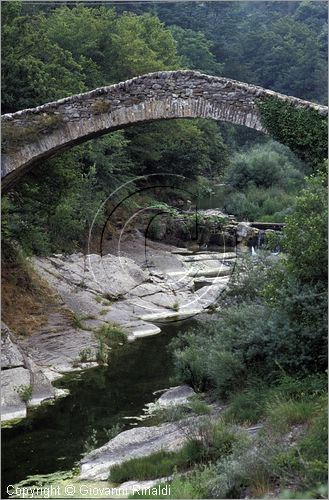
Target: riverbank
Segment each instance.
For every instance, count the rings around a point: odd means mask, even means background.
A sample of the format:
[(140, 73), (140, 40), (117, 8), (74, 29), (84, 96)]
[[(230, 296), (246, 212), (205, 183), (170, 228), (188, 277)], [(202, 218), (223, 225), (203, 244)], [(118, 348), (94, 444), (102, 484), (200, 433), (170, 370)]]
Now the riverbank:
[[(77, 254), (66, 256), (57, 254), (46, 258), (32, 258), (31, 263), (36, 274), (41, 277), (59, 298), (62, 307), (49, 312), (46, 323), (39, 327), (29, 336), (16, 338), (3, 324), (3, 356), (6, 360), (3, 384), (3, 398), (2, 419), (25, 418), (27, 405), (34, 405), (58, 395), (50, 383), (66, 373), (97, 366), (99, 354), (99, 343), (96, 332), (107, 324), (120, 325), (129, 341), (159, 333), (163, 325), (195, 316), (200, 313), (214, 308), (217, 298), (224, 289), (232, 272), (236, 255), (232, 252), (221, 253), (204, 251), (198, 253), (149, 241), (145, 244), (144, 238), (137, 230), (134, 238), (122, 245), (119, 255), (108, 254), (102, 257), (96, 254), (89, 255)], [(27, 392), (31, 386), (31, 398), (18, 394), (15, 388), (20, 385)]]

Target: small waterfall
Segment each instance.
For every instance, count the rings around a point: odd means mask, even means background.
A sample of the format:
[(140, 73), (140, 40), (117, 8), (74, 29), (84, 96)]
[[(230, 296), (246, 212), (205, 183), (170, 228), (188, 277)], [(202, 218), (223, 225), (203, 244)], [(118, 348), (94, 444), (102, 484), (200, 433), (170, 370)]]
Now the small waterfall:
[(251, 247), (251, 252), (252, 256), (256, 256), (257, 254), (255, 250), (254, 246)]
[(262, 235), (261, 231), (258, 232), (257, 241), (257, 247), (255, 248), (259, 249), (261, 245)]
[(257, 237), (257, 239), (256, 248), (259, 249), (264, 245), (265, 239), (265, 231), (263, 230), (259, 230)]

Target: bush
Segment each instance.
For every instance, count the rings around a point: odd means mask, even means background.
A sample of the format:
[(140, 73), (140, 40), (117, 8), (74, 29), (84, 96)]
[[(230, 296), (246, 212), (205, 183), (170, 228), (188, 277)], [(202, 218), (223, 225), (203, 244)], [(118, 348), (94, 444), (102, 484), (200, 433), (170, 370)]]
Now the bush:
[(281, 432), (287, 431), (292, 426), (308, 423), (314, 410), (312, 401), (307, 401), (303, 400), (299, 401), (289, 400), (282, 400), (278, 398), (272, 401), (267, 405), (266, 412), (267, 422), (273, 429), (277, 429)]
[(96, 332), (98, 339), (103, 341), (107, 346), (112, 348), (124, 343), (127, 341), (127, 335), (121, 326), (114, 323), (107, 323), (99, 328)]
[(227, 184), (236, 189), (240, 190), (244, 190), (251, 186), (266, 188), (276, 186), (288, 191), (300, 186), (302, 181), (303, 176), (301, 172), (302, 166), (301, 162), (295, 157), (287, 147), (273, 141), (270, 141), (264, 144), (258, 144), (246, 151), (235, 155), (226, 171), (224, 179)]
[[(170, 494), (165, 496), (166, 498), (173, 499), (193, 499), (208, 498), (208, 484), (210, 479), (214, 477), (215, 471), (210, 467), (204, 467), (203, 469), (194, 471), (186, 478), (175, 474), (173, 479), (169, 482), (170, 488)], [(130, 494), (128, 498), (164, 498), (161, 494), (157, 495), (141, 493)]]
[(315, 169), (320, 164), (327, 158), (327, 147), (328, 143), (327, 124), (326, 118), (321, 116), (316, 110), (312, 109), (295, 108), (292, 104), (285, 102), (273, 97), (274, 98), (267, 98), (258, 104), (261, 113), (262, 121), (264, 125), (274, 138), (287, 146), (300, 158), (305, 161)]
[(246, 424), (254, 424), (259, 423), (263, 416), (264, 410), (264, 404), (269, 390), (268, 386), (259, 383), (231, 396), (228, 406), (225, 409), (223, 413), (223, 417), (227, 422), (231, 421), (232, 422)]
[(226, 212), (234, 214), (238, 219), (251, 221), (260, 220), (270, 222), (284, 222), (292, 210), (295, 204), (296, 196), (294, 193), (287, 193), (284, 189), (277, 187), (264, 188), (250, 185), (243, 192), (233, 189), (226, 188), (226, 193), (223, 208)]
[(199, 326), (175, 340), (172, 344), (174, 352), (174, 365), (178, 381), (190, 384), (198, 391), (212, 388), (218, 397), (227, 398), (236, 391), (236, 386), (241, 390), (254, 378), (261, 378), (268, 383), (272, 383), (283, 374), (302, 377), (324, 371), (327, 365), (327, 298), (323, 290), (323, 286), (304, 283), (289, 273), (284, 259), (267, 268), (268, 259), (261, 260), (249, 265), (248, 259), (242, 262), (236, 274), (232, 278), (225, 296), (226, 308), (222, 309), (216, 320)]
[(93, 350), (91, 348), (85, 347), (87, 348), (83, 348), (79, 353), (79, 358), (82, 363), (92, 361), (96, 358), (95, 357)]
[(187, 403), (183, 404), (175, 404), (169, 405), (164, 407), (157, 403), (152, 404), (148, 406), (148, 413), (152, 418), (152, 423), (157, 424), (165, 422), (174, 422), (182, 419), (192, 415), (209, 415), (211, 411), (210, 406), (197, 395), (191, 397)]
[(23, 402), (28, 403), (32, 398), (33, 389), (32, 385), (25, 385), (23, 384), (16, 387), (15, 388), (16, 391)]
[(174, 352), (174, 363), (176, 380), (181, 383), (186, 383), (192, 386), (197, 391), (203, 392), (209, 385), (209, 374), (207, 358), (207, 347), (205, 346), (203, 334), (199, 335), (200, 331), (199, 329), (192, 330), (183, 335), (179, 336), (170, 343), (171, 348)]

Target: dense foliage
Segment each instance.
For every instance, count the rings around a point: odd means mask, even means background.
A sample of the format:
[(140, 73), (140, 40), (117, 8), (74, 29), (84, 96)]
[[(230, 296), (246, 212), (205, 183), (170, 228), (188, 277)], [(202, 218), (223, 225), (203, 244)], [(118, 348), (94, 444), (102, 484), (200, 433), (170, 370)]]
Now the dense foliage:
[(305, 168), (301, 162), (293, 155), (289, 149), (273, 141), (269, 141), (264, 144), (257, 144), (241, 151), (232, 156), (230, 163), (224, 173), (225, 189), (223, 207), (226, 212), (235, 214), (240, 220), (258, 220), (280, 222), (284, 221), (294, 205), (296, 194), (303, 184), (303, 175)]
[(328, 142), (327, 123), (326, 118), (322, 117), (314, 110), (298, 109), (294, 109), (291, 104), (280, 102), (274, 98), (270, 98), (259, 104), (264, 125), (274, 138), (290, 147), (292, 151), (314, 169), (318, 168), (321, 163), (327, 158), (327, 146)]
[[(120, 11), (129, 10), (140, 14), (146, 11), (156, 13), (164, 24), (204, 33), (216, 60), (223, 65), (222, 74), (228, 77), (257, 84), (273, 90), (305, 99), (327, 103), (327, 2), (305, 0), (300, 2), (198, 2), (154, 3), (132, 4), (118, 7)], [(193, 54), (193, 44), (191, 44), (191, 54)]]

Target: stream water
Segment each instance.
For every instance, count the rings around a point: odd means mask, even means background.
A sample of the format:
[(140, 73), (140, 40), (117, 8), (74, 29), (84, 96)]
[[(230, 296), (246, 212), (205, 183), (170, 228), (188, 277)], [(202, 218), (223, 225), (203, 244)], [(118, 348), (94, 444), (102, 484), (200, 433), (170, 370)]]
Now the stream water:
[[(169, 387), (173, 368), (172, 357), (167, 347), (170, 340), (180, 332), (184, 331), (195, 324), (197, 320), (190, 320), (167, 324), (158, 335), (138, 340), (123, 347), (113, 354), (108, 366), (68, 374), (55, 384), (59, 387), (69, 388), (71, 395), (49, 404), (30, 410), (27, 418), (11, 428), (2, 430), (2, 486), (4, 491), (8, 484), (14, 484), (30, 475), (44, 474), (71, 469), (78, 462), (86, 448), (86, 442), (94, 435), (94, 447), (98, 447), (108, 441), (107, 430), (117, 424), (123, 425), (123, 429), (130, 427), (129, 421), (122, 418), (128, 416), (138, 416), (145, 404), (155, 400), (154, 391)], [(6, 498), (6, 492), (2, 491), (2, 498)]]

